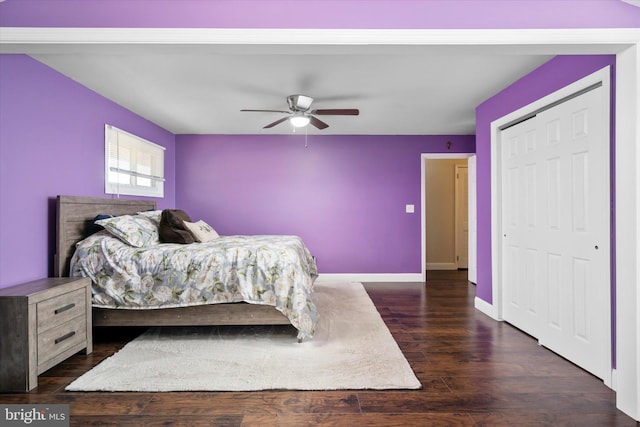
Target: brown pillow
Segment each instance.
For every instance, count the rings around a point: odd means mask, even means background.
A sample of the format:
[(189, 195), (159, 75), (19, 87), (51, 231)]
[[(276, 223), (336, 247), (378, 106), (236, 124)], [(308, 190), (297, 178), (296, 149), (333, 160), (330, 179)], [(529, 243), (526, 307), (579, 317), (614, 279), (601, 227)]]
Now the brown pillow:
[(184, 224), (184, 221), (192, 222), (190, 218), (183, 210), (164, 209), (162, 212), (159, 228), (160, 241), (164, 243), (174, 243), (187, 244), (196, 242), (193, 235), (189, 232)]

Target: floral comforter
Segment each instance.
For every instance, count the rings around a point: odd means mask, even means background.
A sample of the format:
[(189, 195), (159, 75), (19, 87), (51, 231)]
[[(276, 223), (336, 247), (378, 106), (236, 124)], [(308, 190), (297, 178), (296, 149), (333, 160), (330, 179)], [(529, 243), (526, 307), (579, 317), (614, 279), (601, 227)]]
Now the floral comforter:
[(298, 338), (312, 337), (319, 317), (316, 307), (312, 300), (313, 283), (318, 274), (316, 264), (302, 240), (296, 236), (224, 236), (211, 242), (184, 245), (167, 243), (138, 248), (126, 244), (104, 231), (93, 235), (78, 243), (71, 261), (71, 277), (91, 277), (93, 292), (93, 306), (107, 308), (139, 309), (164, 308), (216, 303), (241, 302), (274, 306), (289, 319), (292, 325), (299, 331)]

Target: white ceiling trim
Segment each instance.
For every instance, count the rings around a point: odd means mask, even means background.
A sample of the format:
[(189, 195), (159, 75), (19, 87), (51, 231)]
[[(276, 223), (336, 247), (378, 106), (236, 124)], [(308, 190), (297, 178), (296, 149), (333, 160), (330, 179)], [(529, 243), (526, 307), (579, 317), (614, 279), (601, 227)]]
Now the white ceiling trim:
[(459, 45), (488, 46), (567, 45), (581, 46), (596, 45), (628, 46), (640, 42), (640, 29), (630, 28), (562, 29), (488, 29), (435, 29), (248, 29), (132, 28), (45, 28), (1, 27), (0, 32), (0, 52), (27, 47), (31, 45), (80, 44), (166, 44), (269, 45), (333, 45), (337, 46), (360, 45), (394, 46), (409, 45), (452, 46)]

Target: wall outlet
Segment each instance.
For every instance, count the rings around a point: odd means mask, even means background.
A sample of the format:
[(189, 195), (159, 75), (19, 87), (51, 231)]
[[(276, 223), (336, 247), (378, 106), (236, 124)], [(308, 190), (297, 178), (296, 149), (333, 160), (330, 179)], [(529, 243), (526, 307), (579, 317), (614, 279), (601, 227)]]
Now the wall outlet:
[(405, 208), (405, 212), (408, 213), (413, 213), (415, 212), (415, 208), (413, 204), (407, 204)]

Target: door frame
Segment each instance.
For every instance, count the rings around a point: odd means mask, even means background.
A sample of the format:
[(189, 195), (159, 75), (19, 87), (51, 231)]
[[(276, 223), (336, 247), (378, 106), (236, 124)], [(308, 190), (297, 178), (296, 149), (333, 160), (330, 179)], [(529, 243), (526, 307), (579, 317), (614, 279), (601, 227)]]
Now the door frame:
[[(501, 138), (501, 127), (526, 116), (538, 110), (602, 81), (603, 91), (603, 113), (606, 118), (610, 118), (610, 100), (611, 94), (610, 67), (607, 66), (567, 86), (492, 122), (491, 127), (492, 142), (491, 161), (492, 207), (492, 275), (493, 305), (494, 315), (498, 320), (503, 320), (504, 298), (504, 276), (504, 256), (502, 222), (502, 154), (503, 142)], [(606, 370), (607, 374), (603, 377), (605, 385), (615, 389), (612, 378), (612, 363), (613, 343), (609, 334), (610, 341), (608, 363)], [(611, 331), (612, 315), (611, 298), (606, 308), (607, 330)], [(610, 134), (611, 123), (607, 123), (604, 128), (607, 139), (607, 144), (611, 145)], [(610, 274), (609, 287), (611, 291), (612, 276)], [(611, 173), (611, 162), (608, 166), (609, 175)], [(615, 254), (613, 246), (610, 251)], [(613, 269), (613, 262), (610, 268)]]
[[(469, 250), (468, 281), (477, 285), (477, 221), (477, 155), (473, 155), (468, 158), (467, 164), (469, 173), (470, 180), (470, 184), (468, 189), (469, 193)], [(471, 220), (473, 214), (473, 222)]]
[(615, 242), (616, 329), (615, 340), (617, 377), (614, 381), (614, 388), (617, 392), (616, 399), (617, 408), (634, 418), (640, 421), (640, 171), (640, 125), (637, 120), (640, 113), (640, 36), (632, 46), (627, 46), (616, 54), (615, 79), (616, 83), (615, 96), (616, 121), (615, 126), (616, 143), (615, 148), (615, 203), (616, 207), (615, 220), (616, 225)]
[(426, 183), (427, 159), (467, 159), (475, 155), (475, 153), (422, 153), (421, 156), (421, 250), (422, 280), (423, 282), (427, 280), (426, 245)]

